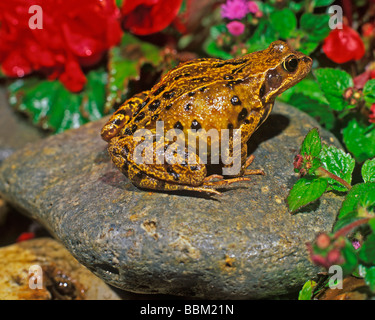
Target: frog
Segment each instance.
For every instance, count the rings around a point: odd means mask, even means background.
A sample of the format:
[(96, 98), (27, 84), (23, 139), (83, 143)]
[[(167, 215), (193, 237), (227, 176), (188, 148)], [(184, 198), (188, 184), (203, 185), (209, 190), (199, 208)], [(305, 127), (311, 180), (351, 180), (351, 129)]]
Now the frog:
[[(311, 69), (312, 59), (306, 55), (293, 49), (285, 42), (278, 40), (271, 43), (266, 49), (246, 54), (240, 57), (226, 60), (215, 58), (200, 58), (184, 62), (169, 71), (149, 90), (139, 93), (128, 99), (116, 110), (102, 128), (101, 136), (108, 144), (108, 152), (115, 166), (138, 188), (147, 190), (172, 191), (193, 191), (211, 194), (221, 194), (220, 190), (236, 182), (250, 181), (250, 176), (256, 174), (265, 174), (262, 169), (247, 169), (255, 159), (253, 155), (247, 155), (247, 143), (253, 134), (268, 117), (272, 110), (276, 97), (305, 78)], [(220, 134), (226, 130), (230, 132), (229, 154), (234, 156), (233, 137), (235, 131), (240, 133), (240, 148), (236, 148), (236, 156), (240, 157), (241, 165), (238, 173), (227, 176), (217, 173), (208, 174), (210, 164), (202, 162), (198, 150), (187, 146), (183, 147), (176, 157), (180, 157), (180, 161), (157, 163), (156, 159), (174, 140), (168, 139), (159, 141), (162, 137), (156, 131), (158, 121), (162, 121), (165, 131), (176, 130), (186, 138), (191, 131), (197, 132), (215, 130)], [(136, 137), (136, 132), (140, 129), (150, 130), (152, 145), (151, 161), (140, 163), (134, 160), (134, 152), (143, 140)], [(221, 163), (220, 167), (224, 168), (229, 165)], [(207, 155), (210, 159), (210, 150)]]

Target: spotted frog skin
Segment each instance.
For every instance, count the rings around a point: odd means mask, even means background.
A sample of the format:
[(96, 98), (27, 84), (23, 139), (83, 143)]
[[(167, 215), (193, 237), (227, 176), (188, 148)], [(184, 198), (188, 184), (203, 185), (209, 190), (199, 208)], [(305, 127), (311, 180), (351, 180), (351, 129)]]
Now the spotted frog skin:
[[(183, 63), (170, 71), (150, 90), (136, 95), (123, 103), (104, 126), (101, 134), (103, 139), (109, 143), (108, 150), (114, 164), (137, 186), (141, 188), (157, 190), (188, 190), (218, 194), (217, 189), (235, 182), (249, 180), (247, 175), (256, 174), (264, 174), (262, 170), (247, 170), (254, 157), (247, 157), (247, 142), (256, 129), (265, 121), (272, 109), (275, 97), (300, 81), (310, 72), (312, 61), (308, 56), (293, 50), (283, 41), (275, 41), (265, 50), (251, 53), (239, 58), (224, 60), (209, 58), (197, 59)], [(186, 138), (189, 129), (204, 130), (216, 129), (220, 133), (222, 129), (241, 129), (241, 170), (237, 175), (227, 178), (217, 174), (207, 175), (207, 166), (201, 162), (197, 151), (188, 153), (193, 156), (198, 164), (181, 161), (175, 164), (142, 163), (134, 162), (133, 153), (139, 142), (134, 141), (134, 133), (139, 129), (149, 129), (152, 133), (154, 146), (153, 153), (154, 161), (159, 151), (156, 139), (156, 121), (164, 121), (164, 133), (173, 128), (182, 130)], [(172, 141), (166, 140), (162, 146), (164, 150)], [(187, 159), (188, 149), (183, 150)], [(229, 152), (233, 155), (233, 146)]]

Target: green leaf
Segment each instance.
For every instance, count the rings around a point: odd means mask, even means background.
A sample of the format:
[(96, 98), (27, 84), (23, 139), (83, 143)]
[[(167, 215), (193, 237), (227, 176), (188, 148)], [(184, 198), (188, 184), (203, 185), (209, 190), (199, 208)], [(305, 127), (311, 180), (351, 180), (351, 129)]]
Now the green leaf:
[(303, 287), (300, 291), (299, 293), (298, 300), (311, 300), (313, 293), (314, 290), (317, 284), (315, 281), (311, 280), (310, 280), (306, 282)]
[(313, 0), (314, 2), (314, 7), (328, 6), (332, 4), (335, 1), (333, 0)]
[(211, 38), (209, 42), (208, 40), (205, 44), (204, 48), (206, 53), (210, 56), (219, 58), (224, 59), (230, 59), (234, 57), (229, 53), (223, 50), (223, 48), (220, 48), (217, 44), (216, 40), (212, 39)]
[(321, 143), (321, 139), (317, 128), (312, 128), (306, 136), (301, 146), (300, 154), (303, 156), (305, 155), (309, 155), (313, 157), (314, 157), (318, 156), (320, 152), (322, 147)]
[(352, 217), (356, 215), (354, 214), (359, 212), (357, 211), (362, 207), (369, 209), (375, 204), (375, 182), (369, 182), (363, 183), (355, 184), (349, 192), (346, 197), (342, 204), (338, 217), (340, 219), (348, 217)]
[(321, 69), (316, 69), (314, 73), (321, 88), (324, 93), (326, 98), (329, 103), (331, 108), (337, 111), (341, 111), (350, 107), (349, 102), (344, 99), (343, 95), (346, 89), (353, 86), (353, 81), (350, 75), (343, 70), (328, 68), (319, 68)]
[(373, 233), (375, 233), (375, 217), (373, 218), (372, 218), (368, 221), (368, 225), (369, 225)]
[(359, 254), (359, 258), (366, 264), (370, 264), (375, 265), (375, 234), (370, 234), (363, 243), (360, 249)]
[(79, 93), (73, 93), (69, 91), (58, 81), (53, 81), (41, 80), (35, 77), (30, 77), (14, 81), (8, 86), (9, 100), (10, 104), (17, 109), (29, 115), (33, 123), (41, 127), (58, 133), (71, 128), (76, 128), (83, 124), (93, 120), (99, 119), (104, 115), (105, 92), (105, 86), (107, 78), (106, 72), (102, 69), (90, 71), (87, 75), (87, 83), (83, 91)]
[(252, 52), (266, 49), (269, 45), (269, 44), (277, 39), (276, 33), (272, 26), (268, 20), (264, 18), (262, 18), (259, 22), (258, 26), (253, 34), (246, 43), (250, 48)]
[(94, 70), (88, 74), (87, 79), (88, 80), (86, 88), (82, 94), (82, 113), (85, 113), (85, 117), (90, 121), (94, 121), (99, 119), (103, 117), (103, 104), (106, 100), (106, 92), (104, 87), (107, 83), (108, 77), (107, 73), (100, 70)]
[(328, 184), (327, 179), (323, 178), (319, 178), (303, 177), (297, 181), (291, 190), (287, 199), (288, 204), (290, 211), (294, 212), (298, 209), (320, 198), (327, 188)]
[(297, 12), (299, 12), (302, 8), (303, 10), (304, 4), (305, 6), (304, 2), (298, 1), (300, 2), (290, 1), (289, 3), (289, 7), (292, 11)]
[(316, 100), (310, 98), (302, 93), (296, 93), (289, 97), (290, 101), (284, 101), (290, 104), (296, 108), (305, 112), (315, 119), (323, 126), (328, 130), (330, 130), (334, 127), (336, 120), (335, 116), (332, 111), (327, 104), (324, 104)]
[(123, 1), (125, 0), (115, 0), (116, 6), (119, 8), (121, 8), (123, 4)]
[(274, 5), (272, 3), (260, 1), (257, 1), (257, 6), (258, 4), (259, 9), (263, 14), (268, 15), (276, 10)]
[[(355, 161), (350, 154), (345, 153), (344, 151), (333, 146), (324, 145), (321, 152), (320, 151), (319, 157), (324, 168), (331, 173), (341, 178), (350, 184), (351, 184), (353, 169), (354, 171)], [(347, 191), (347, 188), (337, 181), (329, 177), (328, 182), (329, 185), (327, 191), (331, 190), (342, 191)]]
[(342, 267), (344, 276), (351, 274), (357, 266), (358, 264), (358, 260), (356, 251), (353, 246), (351, 242), (346, 238), (345, 239), (345, 246), (342, 250), (341, 248), (341, 253), (345, 260), (345, 262), (340, 266)]
[(293, 32), (296, 30), (297, 26), (297, 19), (293, 11), (287, 8), (284, 8), (284, 9), (272, 12), (270, 15), (270, 20), (271, 24), (275, 30), (275, 31), (279, 33), (280, 37), (284, 39), (290, 38)]
[(363, 265), (360, 265), (360, 275), (364, 278), (365, 282), (370, 288), (372, 292), (375, 292), (375, 266), (367, 267)]
[(366, 160), (361, 169), (362, 179), (363, 177), (364, 182), (375, 182), (375, 158), (371, 160)]
[(369, 127), (359, 122), (355, 119), (351, 119), (346, 128), (343, 129), (343, 139), (345, 144), (347, 148), (354, 156), (359, 163), (375, 156), (375, 127)]
[(370, 79), (372, 80), (368, 80), (364, 86), (363, 90), (363, 94), (366, 101), (366, 102), (371, 103), (375, 103), (375, 79)]
[(327, 105), (327, 101), (319, 85), (315, 79), (306, 78), (301, 81), (281, 94), (279, 97), (280, 100), (298, 107), (299, 101), (296, 103), (294, 103), (294, 99), (296, 98), (297, 94), (301, 95), (301, 96), (309, 98), (317, 103), (323, 104)]
[(353, 223), (358, 220), (362, 220), (363, 218), (358, 216), (358, 212), (356, 211), (354, 211), (349, 213), (343, 218), (338, 219), (334, 226), (333, 231), (336, 232), (341, 229), (350, 224)]
[(315, 40), (311, 40), (307, 39), (302, 41), (301, 41), (300, 45), (298, 49), (298, 50), (306, 55), (309, 55), (316, 50), (316, 49), (319, 45), (321, 43)]
[(300, 23), (300, 28), (305, 32), (307, 36), (309, 41), (315, 41), (317, 44), (328, 36), (330, 30), (328, 22), (329, 22), (330, 16), (326, 14), (319, 14), (305, 13), (301, 16)]
[(124, 33), (122, 38), (120, 44), (110, 49), (109, 54), (108, 70), (107, 97), (105, 108), (105, 112), (108, 113), (115, 103), (119, 104), (124, 101), (129, 90), (128, 85), (130, 80), (136, 80), (140, 74), (140, 70), (143, 65), (150, 64), (155, 67), (155, 69), (161, 68), (163, 56), (161, 53), (161, 49), (149, 43), (142, 41), (129, 33)]

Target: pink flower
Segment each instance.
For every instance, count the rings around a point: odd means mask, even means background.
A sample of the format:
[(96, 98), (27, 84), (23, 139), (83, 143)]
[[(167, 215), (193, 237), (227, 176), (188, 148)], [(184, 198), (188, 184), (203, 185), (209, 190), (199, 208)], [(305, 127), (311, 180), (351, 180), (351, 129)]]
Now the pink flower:
[(248, 4), (248, 11), (251, 13), (256, 14), (259, 10), (259, 8), (257, 4), (255, 4), (257, 3), (253, 1), (249, 1)]
[(227, 0), (227, 2), (221, 6), (221, 15), (223, 18), (227, 18), (231, 20), (244, 18), (249, 12), (249, 9), (248, 4), (246, 0)]
[(244, 32), (245, 28), (245, 25), (242, 23), (238, 21), (231, 21), (231, 22), (227, 24), (227, 28), (230, 33), (235, 36), (239, 36), (240, 35)]
[(361, 243), (357, 240), (353, 240), (352, 243), (353, 246), (356, 250), (360, 248), (361, 247)]

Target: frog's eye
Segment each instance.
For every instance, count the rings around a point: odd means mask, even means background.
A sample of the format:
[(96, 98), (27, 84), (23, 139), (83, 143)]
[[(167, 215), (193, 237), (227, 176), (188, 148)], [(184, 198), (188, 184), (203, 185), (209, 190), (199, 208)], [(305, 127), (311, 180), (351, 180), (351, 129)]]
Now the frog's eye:
[(298, 66), (298, 60), (295, 56), (291, 56), (286, 59), (285, 59), (283, 63), (283, 67), (286, 71), (291, 72), (297, 71), (296, 70)]

